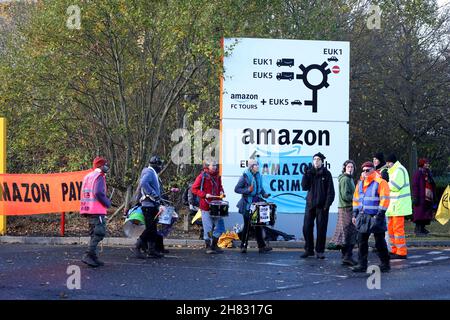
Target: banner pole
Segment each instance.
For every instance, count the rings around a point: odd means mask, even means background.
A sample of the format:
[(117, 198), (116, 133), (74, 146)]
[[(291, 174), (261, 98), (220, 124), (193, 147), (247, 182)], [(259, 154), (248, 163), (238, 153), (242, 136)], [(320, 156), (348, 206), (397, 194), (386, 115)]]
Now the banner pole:
[[(6, 152), (6, 148), (7, 132), (6, 127), (7, 123), (5, 118), (0, 118), (0, 174), (6, 173), (6, 160), (7, 156)], [(5, 213), (4, 201), (1, 201), (0, 210), (0, 235), (4, 235), (6, 234), (7, 226), (7, 221)], [(0, 182), (2, 182), (1, 179)]]
[(64, 237), (65, 233), (65, 212), (62, 212), (61, 215), (61, 219), (60, 232), (60, 236), (63, 237)]

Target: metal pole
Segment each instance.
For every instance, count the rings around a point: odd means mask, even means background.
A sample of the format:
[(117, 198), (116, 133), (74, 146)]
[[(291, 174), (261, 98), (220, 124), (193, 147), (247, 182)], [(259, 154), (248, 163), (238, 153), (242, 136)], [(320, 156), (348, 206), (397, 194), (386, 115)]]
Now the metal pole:
[(62, 212), (61, 215), (60, 233), (60, 236), (63, 237), (64, 237), (65, 233), (65, 212)]
[[(7, 155), (6, 150), (7, 130), (6, 128), (7, 124), (5, 118), (0, 118), (0, 174), (6, 173), (6, 161)], [(0, 209), (0, 235), (5, 235), (7, 228), (7, 222), (6, 215), (1, 215), (5, 213), (5, 202), (1, 200)], [(0, 183), (2, 182), (0, 178)]]

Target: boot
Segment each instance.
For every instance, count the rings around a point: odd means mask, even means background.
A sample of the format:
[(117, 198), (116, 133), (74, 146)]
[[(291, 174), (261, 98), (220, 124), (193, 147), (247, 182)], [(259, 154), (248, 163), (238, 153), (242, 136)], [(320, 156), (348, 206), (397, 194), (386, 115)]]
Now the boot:
[(143, 242), (139, 237), (137, 240), (134, 248), (132, 248), (132, 251), (137, 259), (146, 259), (146, 257), (142, 252), (141, 250), (143, 246)]
[(365, 265), (359, 264), (351, 268), (353, 272), (364, 273), (367, 271), (367, 266)]
[(299, 257), (303, 258), (306, 258), (310, 256), (314, 256), (314, 252), (310, 252), (306, 251)]
[(157, 239), (156, 246), (155, 244), (156, 251), (157, 251), (164, 254), (167, 253), (169, 253), (169, 250), (166, 250), (164, 246), (163, 236), (158, 236)]
[(267, 253), (273, 249), (271, 247), (263, 246), (265, 247), (260, 247), (259, 249), (259, 253), (263, 254), (266, 253)]
[(219, 247), (218, 246), (218, 238), (214, 237), (213, 238), (211, 248), (217, 253), (223, 253), (224, 251)]
[(208, 239), (206, 240), (205, 241), (206, 254), (214, 254), (218, 253), (216, 251), (212, 249), (211, 244), (211, 240)]
[(156, 250), (156, 246), (154, 242), (148, 242), (148, 252), (147, 257), (150, 258), (160, 258), (164, 257), (164, 255)]
[(352, 266), (356, 266), (357, 264), (357, 263), (352, 257), (353, 245), (345, 245), (342, 250), (342, 254), (343, 256), (342, 261), (342, 265)]
[(95, 255), (93, 255), (93, 259), (98, 265), (99, 266), (104, 266), (104, 262), (98, 259), (98, 257), (95, 253)]
[(386, 273), (384, 272), (389, 272), (391, 268), (390, 265), (390, 263), (388, 262), (384, 262), (380, 264), (379, 267), (381, 272)]
[(421, 228), (421, 226), (417, 224), (416, 223), (414, 231), (415, 235), (420, 235), (418, 234), (422, 233)]
[(90, 252), (86, 252), (84, 256), (82, 257), (81, 261), (91, 267), (95, 267), (93, 268), (100, 266), (94, 257), (96, 255)]

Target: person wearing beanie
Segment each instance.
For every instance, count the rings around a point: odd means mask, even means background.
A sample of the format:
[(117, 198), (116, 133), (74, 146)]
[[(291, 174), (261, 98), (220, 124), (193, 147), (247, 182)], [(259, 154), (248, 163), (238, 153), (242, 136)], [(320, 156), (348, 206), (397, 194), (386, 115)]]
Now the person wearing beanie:
[(390, 195), (390, 203), (386, 215), (388, 218), (388, 232), (391, 258), (396, 259), (407, 259), (407, 248), (404, 227), (404, 217), (412, 214), (412, 205), (410, 187), (410, 181), (408, 172), (404, 166), (399, 162), (395, 154), (391, 154), (385, 159), (388, 167)]
[[(259, 171), (259, 163), (254, 159), (248, 159), (248, 168), (243, 173), (234, 189), (235, 192), (242, 195), (237, 205), (239, 212), (243, 216), (244, 224), (241, 239), (241, 253), (246, 253), (247, 251), (249, 231), (251, 227), (251, 210), (250, 210), (252, 203), (260, 202), (264, 198), (268, 198), (270, 195), (264, 191), (262, 183), (262, 176)], [(255, 226), (254, 229), (259, 250), (259, 253), (266, 253), (272, 249), (265, 244), (263, 233), (263, 228), (259, 226)]]
[(360, 179), (354, 191), (352, 204), (353, 210), (353, 214), (352, 221), (359, 233), (358, 238), (359, 247), (358, 256), (358, 264), (351, 269), (355, 272), (366, 272), (368, 265), (368, 239), (373, 232), (378, 256), (381, 262), (380, 269), (381, 273), (390, 271), (390, 259), (385, 238), (386, 225), (385, 214), (390, 202), (389, 193), (390, 193), (388, 183), (378, 175), (372, 162), (368, 161), (361, 166), (363, 171)]
[(436, 203), (436, 185), (432, 176), (428, 159), (422, 158), (418, 162), (418, 168), (413, 175), (412, 186), (413, 219), (415, 226), (415, 234), (418, 236), (426, 236), (429, 232), (424, 226), (429, 225), (433, 217), (433, 210)]
[(157, 228), (157, 217), (160, 211), (164, 209), (161, 205), (161, 185), (158, 173), (162, 170), (162, 160), (157, 156), (152, 156), (148, 167), (144, 168), (141, 173), (139, 183), (136, 194), (142, 206), (142, 210), (145, 221), (145, 229), (137, 240), (136, 244), (132, 250), (136, 258), (141, 259), (145, 259), (146, 257), (141, 250), (147, 249), (147, 258), (161, 258), (165, 255), (156, 249), (158, 240), (163, 247), (162, 239), (158, 239)]
[(381, 177), (388, 182), (389, 182), (388, 168), (385, 161), (384, 156), (385, 155), (381, 152), (377, 152), (379, 153), (375, 153), (373, 157), (373, 163), (378, 174), (380, 174)]
[(224, 190), (218, 168), (219, 167), (216, 161), (208, 159), (205, 159), (203, 165), (203, 170), (197, 177), (192, 187), (192, 193), (199, 197), (203, 228), (203, 238), (205, 242), (205, 252), (208, 254), (214, 254), (223, 253), (223, 250), (220, 249), (218, 245), (219, 236), (225, 231), (225, 226), (223, 217), (219, 217), (211, 216), (209, 203), (214, 200), (218, 200), (225, 197)]
[(106, 233), (106, 223), (105, 216), (107, 213), (107, 208), (111, 207), (111, 202), (106, 195), (106, 182), (105, 175), (109, 170), (109, 166), (107, 160), (101, 157), (96, 157), (93, 161), (93, 171), (88, 174), (84, 177), (81, 189), (80, 214), (88, 219), (90, 240), (88, 249), (82, 258), (82, 262), (92, 267), (104, 266), (104, 263), (98, 259), (97, 250), (98, 243), (103, 240)]
[[(303, 228), (303, 234), (305, 241), (305, 251), (300, 258), (306, 258), (310, 256), (314, 256), (314, 250), (318, 259), (325, 259), (324, 255), (328, 220), (329, 209), (334, 201), (335, 194), (333, 182), (331, 174), (322, 163), (326, 157), (320, 152), (313, 155), (313, 164), (309, 164), (302, 178), (301, 184), (302, 190), (307, 191), (306, 205)], [(317, 236), (316, 245), (314, 249), (314, 226), (315, 220), (317, 225)]]

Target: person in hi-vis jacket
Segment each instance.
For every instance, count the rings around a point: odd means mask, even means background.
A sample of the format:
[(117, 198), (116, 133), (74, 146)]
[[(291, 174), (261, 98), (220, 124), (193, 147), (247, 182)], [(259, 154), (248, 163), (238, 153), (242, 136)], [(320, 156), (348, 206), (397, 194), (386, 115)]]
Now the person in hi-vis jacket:
[(80, 214), (88, 219), (90, 240), (88, 250), (82, 258), (82, 262), (92, 267), (104, 266), (104, 263), (98, 259), (97, 252), (97, 246), (100, 241), (102, 241), (106, 233), (106, 222), (105, 217), (107, 213), (107, 208), (111, 207), (111, 201), (106, 195), (106, 182), (105, 175), (109, 170), (109, 166), (106, 159), (100, 157), (96, 157), (93, 162), (93, 171), (88, 174), (84, 177), (81, 189)]

